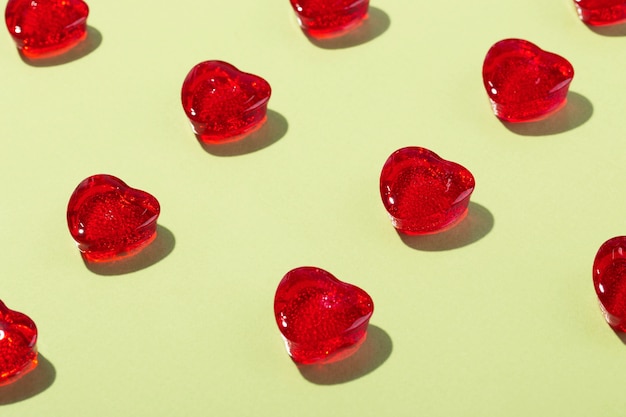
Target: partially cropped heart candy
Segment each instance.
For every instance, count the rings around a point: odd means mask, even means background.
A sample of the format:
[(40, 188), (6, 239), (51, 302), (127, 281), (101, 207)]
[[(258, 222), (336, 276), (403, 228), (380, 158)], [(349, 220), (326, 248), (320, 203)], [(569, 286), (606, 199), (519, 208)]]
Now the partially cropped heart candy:
[(5, 10), (5, 19), (7, 27), (22, 54), (29, 58), (42, 58), (64, 53), (79, 43), (87, 36), (86, 23), (89, 12), (87, 4), (82, 0), (9, 0)]
[(595, 257), (593, 265), (593, 284), (606, 320), (611, 327), (622, 332), (626, 332), (626, 236), (617, 236), (605, 242), (599, 249)]
[(484, 60), (482, 73), (484, 86), (491, 102), (493, 110), (496, 116), (505, 121), (512, 122), (523, 122), (541, 119), (549, 115), (559, 109), (565, 104), (569, 87), (574, 75), (574, 70), (571, 64), (563, 57), (543, 50), (528, 41), (519, 39), (505, 39), (493, 45), (488, 52)]
[(195, 133), (203, 142), (220, 142), (233, 140), (261, 125), (266, 119), (267, 106), (271, 93), (270, 85), (261, 77), (240, 71), (229, 63), (214, 60), (200, 63), (193, 67), (184, 81), (181, 94), (182, 105)]
[(150, 243), (156, 236), (157, 219), (160, 212), (160, 206), (156, 198), (146, 192), (129, 187), (121, 180), (113, 176), (100, 174), (85, 179), (77, 187), (70, 198), (67, 209), (67, 218), (69, 230), (79, 249), (87, 260), (96, 262), (100, 261), (115, 260), (133, 254)]
[(274, 301), (275, 318), (289, 354), (296, 363), (307, 364), (318, 362), (325, 363), (344, 358), (355, 351), (365, 339), (369, 320), (373, 313), (373, 301), (365, 291), (353, 285), (341, 281), (325, 270), (314, 267), (301, 267), (289, 271), (283, 278), (277, 288)]
[(292, 6), (296, 14), (301, 27), (309, 35), (316, 37), (327, 37), (342, 33), (350, 29), (362, 21), (367, 15), (369, 4), (369, 0), (290, 0)]
[(626, 19), (626, 0), (574, 0), (580, 19), (585, 23), (594, 26), (599, 26), (610, 25), (624, 22)]
[(35, 368), (38, 361), (36, 345), (38, 332), (35, 324), (29, 317), (22, 313), (11, 310), (0, 300), (0, 386), (13, 382), (17, 379)]
[(456, 163), (442, 159), (432, 151), (419, 147), (406, 147), (395, 151), (384, 164), (380, 177), (380, 192), (384, 206), (390, 216), (393, 225), (399, 232), (409, 235), (418, 235), (436, 233), (452, 227), (464, 218), (468, 210), (468, 206), (475, 184), (474, 178), (470, 171)]

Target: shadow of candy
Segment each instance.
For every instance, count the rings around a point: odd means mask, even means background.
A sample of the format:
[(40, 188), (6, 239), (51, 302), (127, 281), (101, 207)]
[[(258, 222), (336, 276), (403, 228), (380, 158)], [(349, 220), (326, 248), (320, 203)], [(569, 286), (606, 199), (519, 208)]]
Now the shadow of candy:
[(341, 361), (325, 364), (298, 365), (298, 369), (304, 378), (313, 383), (321, 385), (332, 385), (344, 383), (360, 378), (370, 373), (379, 367), (388, 359), (391, 354), (393, 346), (392, 340), (386, 332), (377, 326), (370, 324), (368, 327), (367, 338), (355, 353)]
[(221, 143), (211, 143), (205, 142), (198, 138), (200, 144), (206, 152), (216, 156), (226, 157), (242, 155), (256, 152), (273, 144), (285, 136), (288, 130), (288, 123), (284, 116), (277, 112), (268, 109), (266, 120), (259, 128), (232, 141)]
[(615, 329), (612, 329), (615, 334), (620, 340), (625, 346), (626, 344), (626, 333)]
[(20, 53), (21, 59), (27, 64), (34, 67), (47, 67), (61, 65), (80, 59), (89, 54), (99, 47), (102, 42), (102, 34), (95, 28), (91, 26), (87, 26), (87, 35), (85, 39), (69, 50), (59, 55), (45, 58), (33, 59), (27, 57)]
[(316, 46), (325, 49), (344, 49), (360, 45), (371, 41), (386, 32), (390, 26), (391, 22), (389, 16), (381, 9), (374, 7), (369, 7), (368, 16), (357, 26), (351, 29), (345, 33), (334, 37), (324, 38), (316, 38), (307, 36), (310, 42)]
[(504, 126), (512, 132), (524, 136), (544, 136), (557, 134), (572, 130), (580, 126), (589, 120), (593, 113), (593, 105), (587, 98), (580, 94), (570, 91), (567, 98), (567, 103), (555, 113), (542, 120), (518, 123), (513, 123), (501, 121)]
[(621, 37), (626, 36), (626, 22), (616, 24), (612, 25), (600, 26), (596, 26), (586, 25), (591, 31), (599, 35), (609, 37)]
[(38, 363), (35, 369), (21, 377), (15, 381), (7, 385), (0, 386), (0, 406), (19, 402), (28, 399), (37, 395), (49, 388), (54, 382), (56, 378), (56, 371), (53, 365), (40, 352), (38, 355)]
[(122, 275), (144, 269), (159, 262), (170, 254), (173, 250), (175, 246), (175, 238), (171, 231), (161, 225), (157, 225), (157, 235), (154, 241), (134, 255), (117, 260), (106, 262), (91, 262), (83, 258), (84, 263), (89, 270), (95, 274), (108, 276), (115, 275)]
[(485, 207), (470, 201), (467, 216), (460, 223), (449, 229), (439, 233), (426, 235), (409, 236), (398, 232), (399, 237), (408, 246), (414, 249), (424, 251), (444, 251), (459, 248), (473, 243), (481, 239), (491, 231), (494, 225), (494, 217)]

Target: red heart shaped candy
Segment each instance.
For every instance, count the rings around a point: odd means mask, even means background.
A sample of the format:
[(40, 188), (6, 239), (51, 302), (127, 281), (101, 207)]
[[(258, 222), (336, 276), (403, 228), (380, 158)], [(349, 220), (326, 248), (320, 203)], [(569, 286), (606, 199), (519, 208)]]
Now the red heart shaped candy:
[(0, 300), (0, 386), (13, 382), (36, 367), (37, 363), (37, 351), (36, 347), (37, 335), (37, 329), (35, 324), (29, 317), (22, 313), (11, 310)]
[(251, 74), (242, 72), (230, 64), (220, 61), (205, 61), (193, 67), (184, 81), (181, 94), (182, 105), (196, 135), (205, 142), (220, 142), (237, 139), (242, 135), (261, 125), (266, 118), (267, 106), (271, 93), (270, 85), (261, 77)]
[(131, 188), (121, 180), (111, 175), (94, 175), (82, 181), (74, 191), (69, 201), (67, 211), (67, 218), (69, 230), (79, 249), (87, 260), (92, 261), (112, 260), (132, 254), (149, 244), (156, 236), (157, 219), (160, 212), (160, 206), (157, 200), (151, 195), (143, 191)]
[(535, 45), (525, 40), (517, 39), (505, 39), (493, 45), (488, 52), (485, 58), (482, 71), (484, 86), (491, 102), (493, 110), (496, 116), (503, 120), (511, 122), (523, 122), (541, 119), (556, 111), (565, 104), (570, 82), (573, 80), (574, 72), (572, 65), (564, 58), (556, 54), (544, 51)]
[(393, 225), (399, 232), (409, 235), (418, 235), (439, 232), (449, 228), (461, 221), (467, 213), (469, 201), (476, 182), (471, 172), (459, 164), (442, 159), (432, 151), (419, 147), (407, 147), (395, 151), (384, 164), (380, 177), (380, 192), (384, 206), (390, 216)]
[(303, 364), (318, 362), (330, 362), (344, 358), (355, 351), (365, 339), (369, 320), (373, 313), (373, 301), (365, 291), (353, 285), (340, 281), (327, 271), (313, 267), (301, 267), (289, 271), (283, 278), (277, 288), (274, 301), (275, 318), (289, 354), (295, 362)]
[(359, 23), (366, 17), (369, 6), (369, 0), (290, 0), (292, 6), (297, 16), (300, 25), (305, 32), (314, 37), (325, 37), (340, 34), (350, 29)]
[(9, 0), (5, 10), (5, 19), (7, 27), (17, 45), (18, 49), (26, 56), (30, 58), (43, 58), (63, 53), (76, 45), (87, 36), (86, 23), (89, 12), (87, 4), (81, 0)]
[(587, 24), (594, 26), (598, 26), (609, 25), (623, 22), (626, 18), (626, 1), (622, 0), (574, 0), (580, 19)]
[(599, 249), (593, 262), (593, 284), (606, 320), (613, 329), (626, 333), (626, 236), (619, 236), (608, 240)]

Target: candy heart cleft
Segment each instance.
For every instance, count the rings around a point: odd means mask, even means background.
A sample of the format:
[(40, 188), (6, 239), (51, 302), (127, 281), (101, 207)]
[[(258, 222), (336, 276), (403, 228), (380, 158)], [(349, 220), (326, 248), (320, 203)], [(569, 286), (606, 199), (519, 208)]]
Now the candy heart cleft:
[(585, 23), (592, 26), (602, 26), (620, 23), (626, 21), (626, 0), (574, 0), (580, 19)]
[(537, 120), (547, 117), (565, 105), (569, 87), (574, 75), (574, 70), (571, 64), (563, 57), (543, 50), (528, 41), (519, 39), (505, 39), (493, 45), (489, 50), (484, 60), (482, 72), (484, 85), (492, 106), (493, 111), (497, 117), (508, 122), (525, 122)]
[(340, 35), (353, 28), (366, 18), (369, 6), (369, 0), (290, 0), (291, 5), (295, 12), (301, 27), (305, 33), (313, 37), (322, 38)]
[(626, 332), (626, 236), (618, 236), (604, 242), (599, 249), (595, 257), (593, 264), (593, 283), (600, 305), (602, 311), (608, 324), (614, 329), (621, 332)]
[(267, 106), (271, 93), (271, 88), (268, 82), (259, 76), (240, 71), (229, 63), (213, 60), (200, 63), (193, 67), (186, 77), (182, 86), (181, 97), (183, 108), (192, 126), (193, 130), (201, 141), (209, 143), (217, 143), (236, 140), (262, 125), (266, 118)]
[(86, 22), (89, 12), (87, 4), (81, 0), (9, 0), (5, 10), (5, 19), (7, 27), (17, 46), (23, 55), (29, 58), (46, 58), (64, 53), (78, 44), (87, 36)]
[(87, 178), (80, 183), (71, 195), (67, 209), (67, 220), (70, 233), (86, 260), (93, 262), (117, 260), (132, 255), (149, 244), (156, 236), (157, 219), (160, 212), (160, 206), (155, 197), (143, 191), (132, 188), (118, 178), (110, 175), (99, 174)]
[(285, 342), (286, 350), (296, 363), (303, 364), (336, 362), (355, 352), (365, 339), (369, 320), (373, 313), (373, 301), (365, 291), (353, 285), (341, 281), (325, 270), (314, 267), (299, 267), (288, 272), (279, 283), (274, 300), (274, 310), (276, 322)]
[(407, 235), (420, 235), (441, 232), (459, 223), (467, 214), (469, 201), (475, 185), (474, 177), (469, 170), (456, 163), (444, 160), (430, 150), (419, 147), (404, 147), (392, 153), (384, 164), (380, 177), (380, 192), (383, 204), (391, 219), (393, 226), (400, 232)]
[(38, 360), (37, 350), (36, 345), (38, 332), (35, 324), (29, 317), (22, 313), (9, 309), (0, 299), (0, 386), (8, 384), (13, 382), (32, 370), (36, 367)]

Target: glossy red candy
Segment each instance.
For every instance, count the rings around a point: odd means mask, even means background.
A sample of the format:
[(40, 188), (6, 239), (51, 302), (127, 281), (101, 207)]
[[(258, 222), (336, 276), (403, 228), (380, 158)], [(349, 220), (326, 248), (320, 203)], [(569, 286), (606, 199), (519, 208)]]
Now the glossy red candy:
[(29, 317), (22, 313), (11, 310), (0, 300), (0, 385), (4, 385), (12, 382), (35, 368), (37, 364), (37, 351), (36, 347), (37, 335), (37, 329), (35, 324)]
[(541, 119), (561, 108), (565, 103), (570, 83), (574, 75), (574, 70), (571, 64), (564, 58), (558, 55), (544, 51), (535, 45), (527, 41), (519, 39), (505, 39), (493, 45), (486, 55), (483, 66), (483, 82), (496, 116), (505, 121), (512, 122), (523, 122)]
[(159, 202), (151, 195), (143, 191), (131, 188), (118, 178), (108, 175), (94, 175), (82, 181), (77, 187), (70, 198), (67, 210), (67, 218), (69, 230), (79, 249), (87, 260), (96, 262), (119, 259), (132, 254), (149, 244), (156, 236), (157, 219), (160, 212)]
[(610, 326), (619, 331), (626, 332), (626, 236), (619, 236), (608, 240), (599, 249), (593, 262), (593, 284), (606, 320)]
[(580, 19), (587, 24), (594, 26), (601, 26), (614, 24), (624, 22), (626, 19), (626, 0), (574, 0)]
[(362, 21), (367, 15), (369, 4), (369, 0), (290, 0), (292, 6), (297, 16), (301, 27), (307, 34), (316, 37), (327, 37), (342, 33), (350, 29)]
[(183, 84), (181, 93), (182, 105), (195, 133), (203, 141), (216, 143), (233, 140), (261, 125), (266, 119), (267, 106), (271, 93), (270, 85), (261, 77), (251, 74), (242, 72), (230, 64), (220, 61), (205, 61), (195, 66), (188, 74)]
[(87, 36), (86, 23), (89, 11), (87, 4), (81, 0), (9, 0), (5, 10), (5, 19), (7, 27), (18, 47), (24, 56), (31, 58), (44, 58), (63, 53), (76, 45)]
[(367, 293), (358, 287), (340, 281), (327, 271), (314, 267), (301, 267), (289, 271), (283, 278), (277, 288), (274, 301), (275, 318), (289, 354), (296, 363), (307, 364), (318, 362), (327, 363), (342, 359), (355, 351), (365, 339), (369, 320), (373, 313), (373, 301)]
[(380, 177), (380, 192), (384, 206), (390, 216), (393, 225), (399, 232), (409, 235), (418, 235), (435, 233), (448, 229), (462, 220), (468, 211), (468, 206), (475, 184), (474, 178), (470, 171), (456, 163), (444, 160), (432, 151), (419, 147), (407, 147), (395, 151), (384, 164)]

